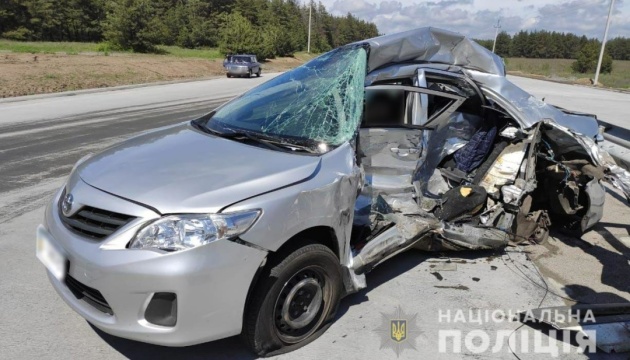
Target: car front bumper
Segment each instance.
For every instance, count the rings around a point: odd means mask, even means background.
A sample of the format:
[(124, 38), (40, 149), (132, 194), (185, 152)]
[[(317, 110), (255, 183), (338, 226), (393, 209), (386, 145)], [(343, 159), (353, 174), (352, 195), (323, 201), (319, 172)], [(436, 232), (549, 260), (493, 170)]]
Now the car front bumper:
[[(235, 335), (241, 332), (243, 312), (250, 285), (267, 252), (229, 241), (218, 241), (185, 251), (166, 253), (155, 251), (120, 248), (116, 249), (110, 240), (117, 237), (117, 232), (103, 241), (84, 238), (66, 228), (59, 216), (57, 203), (61, 194), (61, 190), (45, 210), (45, 224), (37, 228), (37, 238), (44, 238), (55, 246), (68, 261), (67, 275), (84, 285), (100, 292), (114, 314), (109, 314), (92, 305), (86, 297), (77, 298), (64, 280), (59, 280), (48, 271), (48, 276), (53, 286), (66, 303), (89, 322), (106, 333), (125, 338), (155, 344), (173, 346), (187, 346)], [(145, 311), (153, 295), (158, 292), (176, 293), (177, 299), (177, 321), (173, 327), (151, 324), (145, 317)]]

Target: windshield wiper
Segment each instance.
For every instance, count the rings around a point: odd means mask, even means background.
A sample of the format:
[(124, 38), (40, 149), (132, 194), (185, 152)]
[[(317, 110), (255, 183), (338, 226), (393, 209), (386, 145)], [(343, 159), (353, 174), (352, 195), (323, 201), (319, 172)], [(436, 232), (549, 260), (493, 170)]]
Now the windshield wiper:
[(253, 142), (263, 145), (269, 149), (279, 151), (283, 151), (283, 149), (267, 140), (259, 137), (247, 132), (238, 132), (234, 131), (227, 133), (222, 133), (221, 137), (232, 139), (247, 139)]
[(306, 146), (298, 145), (275, 138), (248, 132), (236, 131), (230, 129), (231, 132), (226, 134), (224, 132), (225, 137), (234, 138), (244, 137), (252, 141), (257, 142), (264, 145), (273, 150), (282, 151), (290, 150), (291, 151), (300, 151), (317, 154), (317, 151)]
[(210, 128), (194, 121), (191, 123), (197, 128), (207, 133), (213, 134), (213, 135), (229, 139), (241, 140), (246, 139), (264, 146), (271, 150), (282, 151), (290, 150), (291, 151), (302, 151), (310, 153), (319, 153), (309, 147), (285, 142), (279, 139), (271, 138), (247, 132), (233, 130), (229, 128), (229, 132), (221, 132)]

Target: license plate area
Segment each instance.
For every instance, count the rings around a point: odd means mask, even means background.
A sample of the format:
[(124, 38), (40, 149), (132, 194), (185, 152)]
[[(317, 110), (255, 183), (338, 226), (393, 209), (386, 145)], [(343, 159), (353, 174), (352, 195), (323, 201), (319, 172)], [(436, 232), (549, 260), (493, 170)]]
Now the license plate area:
[(63, 281), (66, 275), (68, 268), (68, 262), (66, 258), (48, 238), (38, 234), (36, 242), (36, 256), (44, 265), (51, 274), (60, 281)]

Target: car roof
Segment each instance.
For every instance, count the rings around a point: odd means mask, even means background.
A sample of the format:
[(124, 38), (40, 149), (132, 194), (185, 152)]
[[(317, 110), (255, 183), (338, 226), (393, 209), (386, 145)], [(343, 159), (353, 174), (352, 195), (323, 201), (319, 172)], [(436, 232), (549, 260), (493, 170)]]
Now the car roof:
[(368, 61), (369, 71), (393, 64), (426, 62), (430, 63), (447, 64), (480, 71), (501, 76), (505, 76), (505, 67), (502, 59), (498, 56), (466, 36), (451, 31), (430, 27), (423, 27), (403, 32), (381, 36), (352, 43), (356, 44), (367, 44), (370, 49)]

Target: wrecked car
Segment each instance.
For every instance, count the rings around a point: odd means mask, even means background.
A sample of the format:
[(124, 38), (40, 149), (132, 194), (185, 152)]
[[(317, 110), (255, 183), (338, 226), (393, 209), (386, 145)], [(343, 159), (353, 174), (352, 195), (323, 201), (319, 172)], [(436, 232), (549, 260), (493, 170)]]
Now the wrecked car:
[(601, 136), (595, 117), (559, 109), (536, 99), (507, 80), (502, 60), (473, 41), (458, 34), (430, 27), (353, 43), (328, 52), (257, 87), (198, 119), (148, 132), (79, 161), (46, 209), (44, 223), (37, 229), (37, 255), (46, 266), (51, 284), (68, 305), (99, 329), (117, 336), (159, 345), (184, 346), (241, 334), (252, 351), (263, 356), (291, 351), (315, 339), (331, 324), (341, 298), (366, 287), (366, 273), (387, 259), (410, 248), (433, 251), (501, 248), (515, 242), (544, 242), (553, 223), (579, 233), (588, 230), (602, 218), (605, 192), (602, 182), (609, 181), (630, 195), (630, 175), (596, 145)]

